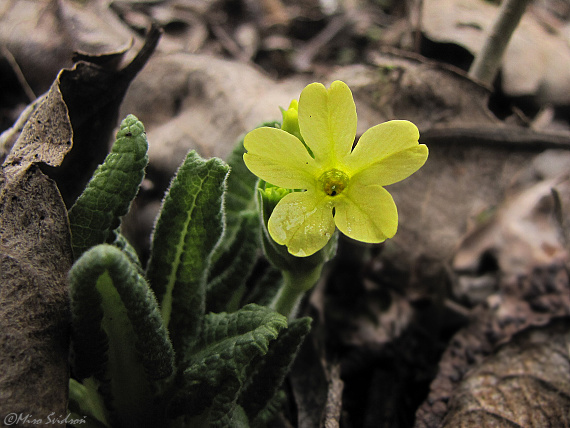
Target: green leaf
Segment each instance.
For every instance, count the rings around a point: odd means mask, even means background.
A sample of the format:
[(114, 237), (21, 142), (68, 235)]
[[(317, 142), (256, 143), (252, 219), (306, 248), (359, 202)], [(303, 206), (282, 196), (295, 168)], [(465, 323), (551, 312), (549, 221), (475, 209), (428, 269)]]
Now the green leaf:
[(269, 306), (272, 302), (282, 286), (283, 282), (283, 276), (281, 271), (273, 266), (268, 264), (263, 272), (263, 275), (257, 281), (248, 296), (248, 302), (254, 303), (265, 306)]
[(183, 373), (183, 383), (181, 391), (173, 400), (171, 410), (176, 417), (183, 413), (191, 416), (201, 414), (207, 410), (209, 423), (212, 427), (225, 427), (234, 412), (241, 389), (245, 383), (251, 362), (267, 353), (270, 342), (278, 337), (280, 331), (288, 325), (285, 317), (265, 307), (251, 304), (233, 313), (209, 314), (205, 316), (202, 334)]
[(253, 422), (259, 417), (267, 418), (270, 413), (261, 411), (267, 410), (280, 388), (293, 363), (303, 341), (310, 330), (311, 318), (306, 317), (291, 321), (287, 329), (282, 330), (277, 339), (270, 344), (268, 353), (259, 359), (253, 370), (247, 377), (247, 382), (239, 399), (239, 403)]
[(139, 268), (140, 273), (144, 274), (141, 264), (140, 260), (136, 251), (134, 248), (126, 238), (119, 230), (115, 230), (115, 239), (112, 244), (116, 247), (122, 250), (123, 252), (131, 262), (131, 263)]
[(92, 375), (99, 383), (99, 388), (107, 408), (113, 410), (109, 418), (121, 426), (137, 426), (147, 423), (161, 414), (155, 409), (155, 395), (174, 372), (174, 353), (154, 295), (137, 268), (119, 248), (105, 244), (96, 246), (84, 253), (71, 269), (69, 275), (72, 322), (72, 342), (74, 359), (73, 370), (79, 380)]
[(270, 424), (275, 418), (278, 413), (282, 410), (284, 405), (287, 401), (287, 395), (284, 390), (279, 390), (267, 405), (257, 415), (254, 420), (250, 423), (251, 428), (267, 428)]
[(209, 275), (218, 274), (209, 280), (207, 294), (207, 312), (235, 311), (239, 308), (241, 299), (246, 289), (246, 282), (252, 271), (256, 260), (258, 256), (257, 251), (259, 244), (259, 215), (255, 213), (246, 213), (242, 216), (240, 228), (232, 245), (223, 254), (212, 267)]
[[(227, 189), (225, 199), (226, 228), (223, 240), (216, 250), (213, 260), (217, 260), (225, 252), (231, 251), (230, 248), (235, 241), (238, 233), (242, 226), (242, 217), (244, 213), (257, 212), (257, 208), (255, 199), (256, 185), (258, 179), (246, 166), (243, 160), (243, 156), (246, 151), (243, 144), (244, 138), (242, 137), (237, 143), (234, 149), (227, 159), (227, 163), (230, 168), (230, 172), (227, 182)], [(260, 126), (266, 126), (280, 128), (280, 122), (266, 122)]]
[(185, 351), (198, 336), (205, 307), (206, 281), (211, 253), (219, 241), (223, 231), (223, 216), (222, 212), (223, 196), (228, 168), (221, 160), (214, 158), (206, 161), (194, 152), (190, 152), (174, 178), (164, 200), (155, 228), (147, 271), (147, 277), (159, 300), (164, 323), (168, 326), (178, 359), (184, 359)]
[(98, 393), (95, 386), (92, 381), (86, 380), (85, 384), (80, 383), (76, 380), (70, 377), (69, 384), (69, 392), (68, 409), (72, 414), (81, 415), (73, 419), (83, 418), (86, 422), (86, 426), (91, 427), (109, 427), (105, 417), (105, 409), (102, 397)]
[(69, 211), (69, 218), (72, 235), (72, 243), (74, 255), (76, 259), (85, 251), (95, 245), (109, 242), (114, 239), (113, 232), (120, 224), (120, 218), (127, 213), (131, 202), (137, 194), (141, 182), (144, 176), (144, 170), (148, 162), (147, 150), (148, 146), (143, 124), (134, 115), (129, 115), (122, 122), (111, 151), (102, 165), (97, 168), (86, 188)]

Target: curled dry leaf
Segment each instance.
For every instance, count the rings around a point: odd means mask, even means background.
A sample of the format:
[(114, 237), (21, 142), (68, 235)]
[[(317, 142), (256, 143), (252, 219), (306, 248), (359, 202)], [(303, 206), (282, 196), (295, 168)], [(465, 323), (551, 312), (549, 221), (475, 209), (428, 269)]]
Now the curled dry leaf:
[(38, 418), (47, 418), (49, 414), (64, 415), (66, 411), (68, 376), (68, 306), (66, 276), (72, 262), (69, 230), (66, 210), (56, 185), (40, 171), (36, 163), (41, 162), (54, 166), (59, 165), (71, 147), (72, 129), (58, 86), (54, 84), (48, 94), (32, 114), (0, 171), (0, 300), (2, 304), (0, 308), (0, 390), (0, 417), (13, 413), (25, 415), (31, 414)]
[[(500, 284), (501, 292), (491, 296), (472, 313), (470, 325), (456, 334), (450, 342), (439, 363), (439, 372), (430, 387), (430, 394), (416, 413), (416, 428), (431, 428), (440, 427), (443, 420), (450, 411), (450, 404), (460, 389), (463, 381), (469, 377), (469, 372), (480, 368), (487, 358), (501, 352), (499, 346), (508, 344), (513, 336), (529, 327), (538, 326), (546, 326), (544, 331), (548, 331), (548, 323), (557, 318), (567, 319), (570, 315), (570, 287), (567, 269), (561, 263), (547, 266), (537, 267), (528, 275), (507, 279)], [(541, 426), (560, 426), (547, 424)]]
[[(133, 60), (123, 68), (117, 68), (116, 60), (121, 53), (113, 52), (107, 55), (90, 56), (86, 55), (80, 56), (88, 60), (76, 63), (73, 68), (61, 70), (47, 97), (53, 97), (52, 92), (57, 90), (59, 99), (58, 104), (53, 103), (53, 109), (60, 110), (66, 106), (73, 129), (74, 148), (65, 158), (62, 168), (50, 169), (49, 174), (51, 178), (55, 179), (66, 205), (70, 206), (83, 189), (97, 165), (101, 163), (107, 154), (109, 141), (117, 122), (120, 104), (131, 82), (143, 67), (156, 48), (161, 32), (157, 27), (151, 27), (144, 44)], [(43, 133), (44, 140), (38, 134), (36, 145), (48, 144), (42, 147), (41, 151), (52, 150), (66, 141), (57, 141), (58, 129), (50, 129), (55, 133), (49, 134), (50, 128), (56, 126), (47, 119), (39, 116), (34, 119), (34, 129)], [(31, 122), (25, 116), (32, 117), (35, 107), (26, 109), (24, 118), (0, 136), (0, 156), (12, 147), (22, 131), (24, 123)], [(54, 161), (46, 162), (44, 156), (24, 146), (11, 154), (15, 160), (24, 155), (29, 150), (34, 162), (41, 161), (53, 167), (60, 163)], [(109, 61), (104, 60), (109, 56)]]
[(518, 175), (507, 191), (506, 200), (495, 209), (491, 211), (463, 237), (453, 257), (452, 267), (457, 274), (455, 296), (470, 303), (477, 303), (486, 296), (481, 294), (485, 289), (494, 288), (498, 279), (498, 271), (504, 277), (529, 274), (533, 267), (559, 263), (567, 259), (567, 226), (570, 220), (567, 208), (570, 204), (570, 183), (567, 171), (570, 167), (570, 152), (558, 150), (547, 150), (534, 158), (528, 168)]
[(147, 66), (133, 82), (121, 108), (122, 114), (133, 113), (144, 123), (150, 141), (149, 152), (150, 164), (168, 178), (172, 176), (189, 150), (195, 149), (204, 157), (216, 156), (226, 158), (233, 148), (237, 138), (265, 121), (281, 119), (280, 106), (287, 107), (292, 99), (297, 97), (308, 81), (306, 77), (296, 77), (277, 84), (267, 76), (250, 66), (201, 54), (194, 55), (178, 53), (174, 54), (158, 54), (151, 59)]
[[(46, 420), (48, 416), (64, 418), (67, 413), (68, 363), (68, 315), (67, 273), (73, 261), (67, 212), (59, 190), (55, 183), (40, 170), (39, 164), (56, 167), (69, 162), (66, 168), (48, 169), (51, 174), (76, 187), (66, 188), (70, 201), (91, 172), (89, 165), (94, 162), (92, 154), (97, 152), (101, 158), (107, 151), (107, 138), (116, 120), (119, 104), (131, 80), (144, 65), (157, 44), (160, 32), (153, 28), (144, 46), (131, 63), (121, 70), (107, 70), (96, 64), (80, 62), (71, 70), (62, 70), (48, 93), (26, 111), (25, 118), (0, 139), (5, 152), (11, 148), (0, 171), (0, 316), (0, 418), (10, 413)], [(66, 156), (72, 147), (72, 136), (76, 147), (75, 156)]]
[(565, 427), (570, 425), (570, 356), (569, 351), (570, 337), (569, 320), (565, 318), (543, 327), (530, 329), (521, 333), (468, 374), (459, 385), (450, 403), (450, 410), (443, 422), (442, 428), (467, 428), (516, 426), (526, 428)]

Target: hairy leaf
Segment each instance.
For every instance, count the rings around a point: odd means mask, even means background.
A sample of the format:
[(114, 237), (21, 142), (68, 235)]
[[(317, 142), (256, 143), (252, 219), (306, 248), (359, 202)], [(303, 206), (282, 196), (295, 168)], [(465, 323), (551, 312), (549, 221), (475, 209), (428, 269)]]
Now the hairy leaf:
[[(243, 160), (243, 156), (246, 151), (243, 144), (244, 138), (242, 137), (238, 142), (232, 152), (227, 159), (227, 163), (230, 168), (230, 173), (227, 180), (227, 189), (225, 199), (226, 229), (223, 240), (216, 250), (213, 259), (215, 261), (225, 253), (232, 252), (230, 246), (236, 242), (238, 232), (248, 224), (243, 224), (242, 217), (245, 213), (252, 213), (257, 212), (255, 197), (256, 185), (258, 179), (246, 166)], [(281, 125), (277, 122), (267, 122), (261, 126), (277, 127)], [(257, 231), (257, 227), (251, 231)]]
[(207, 312), (233, 311), (238, 309), (241, 298), (245, 291), (246, 282), (252, 271), (257, 257), (257, 251), (259, 244), (259, 217), (257, 213), (247, 213), (242, 216), (239, 231), (233, 243), (217, 262), (212, 266), (212, 272), (219, 272), (217, 276), (209, 280), (207, 294)]
[(256, 358), (265, 355), (269, 348), (269, 343), (278, 337), (280, 331), (288, 325), (285, 317), (267, 308), (251, 304), (233, 313), (210, 314), (206, 315), (201, 337), (183, 374), (183, 389), (173, 401), (172, 411), (177, 415), (183, 413), (191, 415), (203, 413), (207, 409), (211, 426), (226, 426), (227, 418), (236, 406), (239, 394), (246, 380), (250, 365)]
[(97, 391), (93, 379), (87, 380), (83, 384), (72, 378), (69, 379), (69, 390), (68, 411), (72, 414), (78, 415), (74, 419), (82, 418), (85, 419), (87, 427), (95, 427), (99, 428), (108, 426), (105, 414), (106, 413), (102, 397)]
[(115, 409), (114, 419), (124, 426), (135, 426), (159, 415), (152, 411), (156, 382), (167, 379), (174, 372), (174, 353), (161, 317), (155, 297), (137, 268), (122, 251), (113, 246), (104, 244), (88, 250), (73, 266), (69, 274), (73, 332), (74, 370), (79, 378), (94, 376), (98, 381), (108, 409)]
[(129, 115), (123, 121), (117, 134), (117, 138), (103, 164), (98, 167), (89, 183), (70, 210), (69, 215), (74, 255), (77, 259), (82, 253), (93, 246), (114, 240), (113, 232), (120, 224), (120, 218), (127, 213), (131, 202), (137, 194), (148, 160), (147, 152), (148, 146), (143, 125), (135, 116)]
[(144, 274), (139, 257), (135, 249), (121, 232), (115, 229), (115, 239), (112, 244), (123, 251), (126, 256), (128, 257), (132, 264), (138, 267), (141, 274)]
[(223, 231), (223, 216), (222, 212), (223, 196), (228, 167), (220, 160), (215, 158), (206, 161), (194, 152), (190, 152), (173, 180), (165, 198), (155, 229), (152, 242), (151, 257), (148, 263), (147, 277), (160, 303), (163, 318), (170, 331), (175, 350), (179, 359), (184, 359), (185, 350), (198, 335), (202, 318), (205, 312), (205, 286), (211, 252), (219, 241)]
[[(243, 145), (243, 137), (228, 157), (227, 162), (231, 169), (231, 172), (228, 181), (226, 201), (226, 209), (228, 214), (227, 223), (228, 230), (239, 226), (239, 216), (244, 211), (257, 211), (255, 199), (256, 184), (258, 179), (246, 166), (243, 160), (243, 156), (246, 151)], [(262, 126), (279, 127), (278, 122), (271, 122), (262, 124)]]
[[(247, 378), (247, 382), (240, 397), (239, 402), (251, 420), (255, 420), (260, 414), (271, 402), (276, 395), (292, 365), (303, 341), (310, 330), (311, 318), (307, 317), (291, 321), (287, 329), (282, 330), (277, 339), (270, 344), (268, 353), (261, 358)], [(268, 418), (270, 412), (265, 412), (261, 417)]]

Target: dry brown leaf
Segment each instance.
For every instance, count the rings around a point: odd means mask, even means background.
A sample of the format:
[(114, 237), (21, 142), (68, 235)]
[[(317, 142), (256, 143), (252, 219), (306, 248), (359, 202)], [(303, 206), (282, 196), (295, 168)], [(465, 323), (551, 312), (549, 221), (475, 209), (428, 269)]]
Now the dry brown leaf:
[(29, 1), (7, 0), (0, 5), (0, 42), (13, 56), (27, 81), (37, 94), (47, 90), (61, 69), (72, 65), (72, 57), (74, 52), (95, 56), (112, 52), (124, 52), (134, 41), (138, 50), (142, 42), (141, 38), (121, 22), (113, 11), (109, 9), (108, 2), (95, 1), (81, 2), (67, 0), (45, 1)]
[(570, 356), (569, 352), (570, 338), (570, 324), (567, 318), (540, 328), (533, 328), (518, 335), (510, 342), (484, 361), (466, 376), (457, 389), (450, 403), (450, 410), (442, 424), (443, 428), (518, 427), (533, 428), (556, 427), (566, 427), (570, 425)]
[(136, 115), (145, 125), (150, 143), (149, 156), (151, 164), (167, 177), (172, 176), (188, 151), (195, 148), (203, 157), (216, 156), (225, 158), (233, 149), (236, 140), (239, 136), (266, 121), (282, 119), (279, 106), (287, 107), (293, 98), (297, 98), (305, 85), (310, 82), (304, 76), (277, 83), (253, 67), (234, 61), (223, 60), (209, 55), (178, 54), (157, 54), (133, 82), (121, 109), (122, 114), (131, 113)]
[(18, 139), (5, 160), (7, 167), (14, 166), (21, 170), (33, 163), (42, 162), (52, 166), (59, 166), (67, 153), (72, 149), (72, 130), (68, 115), (68, 110), (61, 93), (57, 82), (52, 86), (35, 111), (26, 119), (26, 123), (21, 132)]
[(67, 413), (68, 363), (68, 315), (67, 273), (73, 262), (67, 212), (59, 190), (55, 183), (40, 171), (39, 164), (58, 168), (72, 147), (72, 128), (76, 155), (67, 157), (68, 167), (50, 170), (51, 175), (59, 177), (66, 187), (68, 199), (73, 200), (70, 190), (79, 191), (90, 173), (89, 166), (95, 161), (91, 155), (98, 153), (95, 163), (106, 153), (108, 135), (116, 122), (119, 104), (131, 80), (144, 65), (157, 43), (160, 31), (153, 29), (142, 49), (131, 63), (121, 70), (110, 70), (88, 62), (80, 62), (71, 70), (63, 70), (47, 93), (2, 140), (4, 151), (13, 144), (0, 173), (0, 299), (2, 303), (0, 310), (0, 397), (0, 415), (2, 419), (10, 413), (45, 421), (49, 416), (63, 418)]
[(95, 1), (80, 2), (72, 0), (57, 0), (57, 16), (60, 23), (58, 31), (63, 31), (67, 39), (71, 42), (73, 51), (92, 56), (107, 55), (112, 52), (123, 52), (136, 41), (136, 47), (139, 48), (142, 42), (136, 33), (130, 30), (109, 7), (109, 2)]
[(416, 428), (433, 428), (440, 427), (442, 421), (450, 409), (450, 404), (461, 387), (463, 380), (469, 377), (469, 373), (479, 369), (486, 359), (500, 352), (500, 345), (508, 344), (517, 333), (534, 326), (547, 326), (553, 319), (562, 318), (567, 321), (570, 316), (570, 287), (568, 273), (563, 264), (535, 267), (529, 275), (506, 279), (501, 284), (499, 293), (489, 296), (485, 302), (472, 312), (470, 325), (456, 334), (451, 340), (440, 361), (438, 374), (431, 384), (429, 395), (416, 414)]
[[(560, 219), (556, 215), (556, 196), (552, 193), (555, 191), (559, 198), (563, 198), (562, 207), (567, 207), (570, 202), (570, 185), (566, 170), (560, 176), (540, 181), (533, 185), (508, 196), (506, 200), (488, 220), (484, 221), (464, 238), (454, 256), (453, 267), (457, 271), (475, 274), (479, 271), (482, 257), (487, 254), (495, 258), (499, 268), (504, 275), (515, 275), (526, 274), (534, 266), (554, 263), (567, 257), (565, 237), (561, 231)], [(537, 156), (536, 160), (545, 159), (547, 154), (553, 160), (565, 159), (570, 162), (570, 152), (551, 151)], [(563, 208), (565, 218), (563, 223), (568, 223), (568, 212)]]
[[(50, 170), (50, 177), (55, 179), (65, 202), (69, 206), (84, 188), (96, 166), (102, 162), (108, 151), (109, 140), (118, 121), (119, 107), (132, 80), (145, 65), (148, 59), (152, 55), (160, 37), (160, 31), (154, 27), (148, 33), (145, 43), (132, 61), (123, 68), (117, 69), (115, 61), (99, 63), (106, 57), (115, 58), (118, 54), (114, 52), (108, 55), (101, 54), (95, 57), (82, 56), (88, 60), (76, 63), (72, 69), (64, 69), (59, 74), (47, 97), (53, 100), (52, 107), (54, 111), (68, 110), (73, 130), (74, 148), (66, 157), (62, 168)], [(26, 146), (23, 150), (15, 147), (10, 162), (30, 161), (34, 162), (41, 161), (51, 166), (57, 165), (54, 161), (46, 162), (42, 151), (60, 150), (61, 145), (68, 152), (71, 147), (65, 139), (58, 141), (59, 131), (50, 127), (56, 126), (54, 122), (39, 116), (35, 117), (38, 104), (36, 101), (32, 106), (25, 110), (22, 116), (13, 127), (0, 135), (0, 156), (8, 151), (22, 132), (25, 132), (24, 124), (42, 132), (42, 138), (38, 137), (36, 144), (41, 146), (41, 151), (31, 151), (31, 159), (27, 159), (26, 151), (32, 150)], [(59, 162), (64, 159), (61, 155)]]
[(72, 263), (70, 236), (66, 210), (56, 185), (39, 170), (37, 163), (41, 162), (54, 166), (59, 165), (71, 147), (71, 125), (56, 82), (48, 94), (32, 114), (0, 172), (0, 300), (2, 304), (0, 308), (0, 397), (0, 415), (2, 419), (10, 413), (45, 419), (54, 411), (56, 417), (66, 414), (68, 379), (68, 300), (66, 284), (67, 273)]

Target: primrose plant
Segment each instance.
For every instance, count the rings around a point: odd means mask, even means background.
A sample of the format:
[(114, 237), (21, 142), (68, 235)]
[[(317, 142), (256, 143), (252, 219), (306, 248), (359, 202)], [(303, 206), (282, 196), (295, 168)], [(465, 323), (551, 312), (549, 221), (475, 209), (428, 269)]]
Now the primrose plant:
[[(353, 150), (356, 133), (356, 109), (349, 87), (337, 80), (328, 90), (317, 82), (308, 86), (283, 114), (283, 123), (269, 123), (248, 133), (225, 162), (218, 159), (205, 160), (190, 151), (174, 177), (164, 199), (151, 239), (151, 255), (144, 265), (120, 230), (120, 224), (138, 191), (148, 161), (146, 133), (140, 121), (130, 114), (122, 123), (111, 151), (69, 212), (75, 262), (69, 274), (72, 322), (72, 377), (70, 381), (69, 411), (93, 427), (267, 427), (287, 397), (280, 388), (310, 327), (310, 319), (294, 317), (301, 297), (316, 284), (324, 265), (336, 252), (336, 229), (354, 239), (371, 243), (381, 242), (397, 233), (397, 211), (392, 198), (383, 187), (405, 178), (422, 166), (428, 155), (427, 147), (418, 143), (418, 129), (408, 121), (390, 121), (367, 130)], [(271, 266), (263, 276), (252, 274), (261, 248)]]

